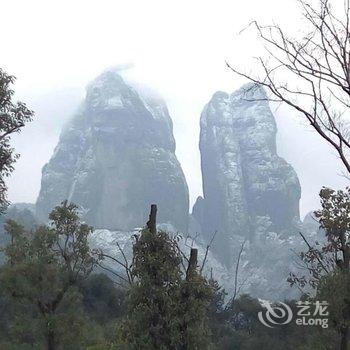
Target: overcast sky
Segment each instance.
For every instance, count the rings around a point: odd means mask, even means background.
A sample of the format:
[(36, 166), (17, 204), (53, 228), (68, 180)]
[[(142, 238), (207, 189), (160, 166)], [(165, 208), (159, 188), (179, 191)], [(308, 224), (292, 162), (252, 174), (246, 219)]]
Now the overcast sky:
[[(49, 159), (57, 142), (62, 125), (71, 116), (84, 96), (86, 84), (108, 67), (123, 64), (133, 64), (134, 68), (125, 73), (127, 79), (146, 84), (159, 92), (167, 102), (174, 124), (174, 131), (177, 144), (177, 155), (182, 165), (189, 185), (192, 203), (202, 192), (199, 153), (198, 149), (200, 112), (216, 90), (231, 92), (246, 82), (232, 74), (225, 66), (225, 59), (254, 72), (254, 66), (247, 66), (247, 58), (258, 54), (260, 49), (255, 37), (249, 32), (239, 33), (253, 18), (267, 24), (273, 21), (280, 23), (289, 31), (300, 29), (300, 15), (296, 0), (227, 0), (204, 1), (183, 0), (172, 1), (166, 0), (128, 1), (114, 0), (0, 0), (1, 16), (0, 27), (1, 39), (0, 66), (18, 78), (15, 86), (16, 97), (26, 102), (36, 113), (35, 121), (24, 130), (15, 140), (15, 146), (21, 157), (9, 182), (9, 197), (14, 202), (35, 202), (40, 188), (41, 168)], [(292, 113), (281, 106), (276, 113), (279, 128), (278, 139), (278, 151), (296, 168), (302, 184), (302, 214), (314, 209), (318, 202), (317, 193), (322, 185), (341, 187), (348, 183), (340, 175), (341, 169), (335, 155)]]

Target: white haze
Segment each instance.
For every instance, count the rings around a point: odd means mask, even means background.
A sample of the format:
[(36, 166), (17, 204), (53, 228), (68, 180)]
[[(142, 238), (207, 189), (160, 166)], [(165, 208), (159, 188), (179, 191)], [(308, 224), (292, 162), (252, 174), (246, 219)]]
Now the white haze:
[[(12, 202), (35, 202), (40, 188), (41, 168), (49, 159), (57, 142), (62, 125), (71, 116), (84, 96), (84, 86), (107, 67), (123, 64), (132, 64), (134, 68), (125, 71), (124, 75), (128, 80), (148, 85), (160, 93), (167, 102), (174, 125), (174, 131), (177, 144), (177, 155), (183, 167), (190, 189), (191, 203), (202, 193), (198, 144), (200, 112), (215, 91), (220, 90), (231, 92), (245, 82), (230, 72), (225, 66), (225, 59), (253, 71), (255, 67), (246, 65), (247, 57), (257, 55), (261, 49), (254, 36), (248, 33), (238, 34), (253, 18), (268, 24), (276, 20), (291, 32), (300, 27), (300, 16), (296, 0), (195, 1), (191, 0), (172, 1), (168, 0), (127, 1), (117, 0), (22, 0), (0, 0), (1, 17), (0, 26), (1, 37), (0, 67), (17, 76), (16, 97), (26, 102), (36, 113), (36, 118), (15, 140), (15, 146), (21, 157), (9, 182), (9, 195)], [(276, 113), (279, 128), (278, 139), (279, 154), (287, 159), (297, 171), (302, 185), (301, 211), (302, 215), (318, 206), (317, 193), (322, 185), (342, 187), (348, 183), (342, 176), (339, 162), (331, 151), (312, 131), (308, 130), (295, 115), (281, 106)]]

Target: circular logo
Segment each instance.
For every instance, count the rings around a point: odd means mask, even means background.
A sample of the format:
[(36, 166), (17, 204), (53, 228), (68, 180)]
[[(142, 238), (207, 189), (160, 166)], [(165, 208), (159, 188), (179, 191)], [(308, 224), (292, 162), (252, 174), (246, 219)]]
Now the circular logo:
[(267, 327), (272, 328), (277, 325), (284, 325), (290, 323), (293, 317), (293, 314), (291, 309), (286, 303), (280, 302), (273, 304), (268, 301), (262, 301), (261, 304), (266, 310), (265, 312), (261, 311), (257, 314), (260, 322)]

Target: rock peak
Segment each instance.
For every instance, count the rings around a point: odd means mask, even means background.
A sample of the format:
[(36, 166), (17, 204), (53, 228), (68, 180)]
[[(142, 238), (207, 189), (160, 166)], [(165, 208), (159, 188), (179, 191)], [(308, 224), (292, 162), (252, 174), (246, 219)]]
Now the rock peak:
[(84, 219), (97, 228), (128, 230), (142, 226), (146, 221), (150, 203), (157, 203), (162, 210), (158, 222), (169, 223), (182, 232), (187, 232), (188, 210), (188, 190), (185, 178), (180, 165), (175, 155), (175, 142), (172, 131), (172, 123), (166, 105), (163, 101), (148, 98), (144, 96), (128, 85), (116, 71), (110, 69), (97, 77), (87, 88), (87, 93), (80, 112), (76, 115), (62, 132), (59, 142), (51, 159), (43, 168), (41, 188), (35, 208), (40, 219), (46, 221), (47, 215), (54, 206), (67, 199), (79, 205)]
[(266, 226), (266, 232), (276, 232), (280, 234), (289, 234), (293, 227), (293, 223), (299, 220), (300, 185), (296, 173), (288, 163), (277, 155), (276, 146), (276, 124), (263, 88), (249, 83), (228, 96), (221, 92), (216, 93), (204, 109), (201, 116), (200, 147), (204, 198), (196, 202), (192, 213), (202, 227), (202, 233), (206, 240), (210, 240), (213, 232), (218, 231), (217, 239), (214, 248), (227, 264), (232, 264), (234, 245), (234, 236), (241, 236), (253, 241), (256, 235), (261, 233), (261, 227)]

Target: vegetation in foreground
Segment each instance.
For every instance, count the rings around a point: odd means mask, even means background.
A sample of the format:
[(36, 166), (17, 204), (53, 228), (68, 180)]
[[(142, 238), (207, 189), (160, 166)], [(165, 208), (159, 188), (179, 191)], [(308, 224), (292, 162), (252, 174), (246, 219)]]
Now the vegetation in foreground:
[[(317, 252), (310, 250), (302, 254), (310, 266), (305, 276), (294, 276), (294, 283), (311, 282), (315, 289), (315, 300), (328, 300), (330, 304), (330, 321), (329, 328), (298, 326), (294, 323), (270, 329), (259, 322), (258, 313), (264, 310), (259, 301), (244, 294), (229, 303), (225, 292), (213, 278), (207, 279), (199, 273), (196, 249), (191, 249), (188, 259), (180, 250), (177, 238), (157, 230), (154, 207), (146, 227), (135, 238), (133, 249), (133, 259), (129, 272), (129, 278), (122, 286), (103, 274), (94, 273), (102, 253), (90, 250), (86, 240), (93, 229), (81, 222), (75, 205), (64, 202), (50, 213), (50, 225), (37, 227), (29, 231), (15, 221), (8, 221), (5, 228), (11, 242), (5, 247), (6, 261), (0, 270), (0, 349), (140, 349), (283, 349), (345, 349), (344, 336), (349, 325), (349, 268), (339, 254), (343, 252), (339, 242), (343, 240), (341, 233), (348, 232), (350, 208), (350, 193), (325, 190), (321, 192), (323, 209), (317, 213), (328, 237), (328, 243)], [(329, 259), (330, 268), (336, 252), (338, 259), (326, 274), (320, 270), (320, 262)], [(295, 311), (295, 301), (288, 301), (289, 306)], [(305, 295), (302, 299), (312, 301), (312, 297)]]

